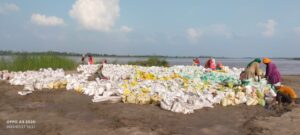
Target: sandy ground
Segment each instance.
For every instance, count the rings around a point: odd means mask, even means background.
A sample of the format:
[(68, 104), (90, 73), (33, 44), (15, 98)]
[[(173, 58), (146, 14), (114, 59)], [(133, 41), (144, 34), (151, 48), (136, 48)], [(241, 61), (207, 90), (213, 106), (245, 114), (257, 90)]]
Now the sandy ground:
[[(118, 103), (113, 104), (109, 103), (93, 103), (90, 97), (74, 92), (62, 90), (45, 90), (36, 92), (26, 96), (17, 95), (17, 91), (22, 89), (22, 87), (16, 86), (12, 86), (0, 81), (0, 135), (94, 135), (104, 135), (117, 134), (138, 135), (142, 134), (157, 135), (163, 134), (190, 135), (218, 135), (222, 134), (233, 135), (277, 135), (300, 135), (300, 107), (295, 107), (290, 111), (285, 113), (267, 110), (260, 106), (253, 106), (249, 107), (244, 105), (225, 107), (217, 106), (213, 109), (209, 108), (198, 110), (193, 114), (187, 115), (179, 114), (163, 110), (159, 107), (154, 105), (138, 105)], [(297, 90), (300, 95), (300, 76), (284, 76), (284, 84), (291, 86)], [(12, 122), (12, 120), (32, 120), (36, 122), (35, 124), (24, 124), (27, 126), (10, 129), (8, 122)]]

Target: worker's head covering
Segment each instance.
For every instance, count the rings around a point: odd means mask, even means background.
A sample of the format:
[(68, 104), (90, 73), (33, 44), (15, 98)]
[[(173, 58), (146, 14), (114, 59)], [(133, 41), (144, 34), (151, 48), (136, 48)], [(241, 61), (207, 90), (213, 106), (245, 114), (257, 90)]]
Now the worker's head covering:
[(221, 61), (218, 61), (218, 66), (221, 67), (223, 66)]
[(255, 62), (261, 63), (261, 59), (259, 58), (255, 58), (254, 60), (247, 65), (247, 67), (249, 67)]
[(268, 58), (264, 58), (263, 61), (264, 64), (268, 64), (272, 61)]
[(259, 58), (257, 58), (253, 61), (260, 63), (261, 63), (261, 59)]

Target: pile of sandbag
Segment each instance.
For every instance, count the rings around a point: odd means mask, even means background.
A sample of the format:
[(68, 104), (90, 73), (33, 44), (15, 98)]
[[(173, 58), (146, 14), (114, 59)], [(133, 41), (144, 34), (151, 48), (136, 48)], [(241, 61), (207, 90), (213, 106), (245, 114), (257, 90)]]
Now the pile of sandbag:
[(255, 105), (259, 104), (264, 106), (268, 100), (272, 100), (274, 96), (274, 92), (264, 79), (260, 82), (256, 82), (249, 80), (250, 83), (243, 87), (238, 77), (243, 69), (225, 67), (223, 71), (213, 71), (204, 67), (188, 66), (156, 67), (147, 67), (127, 65), (121, 65), (107, 64), (103, 65), (102, 73), (110, 79), (106, 80), (102, 80), (97, 79), (90, 82), (88, 78), (94, 74), (101, 65), (95, 65), (80, 65), (77, 69), (78, 73), (67, 74), (61, 69), (54, 70), (50, 68), (37, 71), (15, 72), (2, 71), (0, 74), (1, 79), (8, 79), (11, 85), (24, 85), (24, 90), (18, 93), (24, 95), (31, 93), (36, 90), (49, 89), (65, 89), (71, 91), (75, 91), (93, 97), (92, 102), (101, 102), (105, 101), (130, 103), (135, 104), (159, 104), (162, 109), (185, 114), (193, 113), (195, 109), (200, 109), (204, 107), (212, 107), (217, 104), (224, 106), (243, 104), (251, 105)]
[(46, 69), (40, 69), (39, 71), (35, 71), (15, 72), (11, 72), (11, 78), (10, 76), (9, 83), (12, 85), (22, 85), (24, 86), (24, 90), (19, 92), (20, 95), (26, 95), (33, 92), (34, 90), (51, 89), (65, 89), (68, 82), (65, 79), (65, 74), (63, 70), (61, 69), (54, 70), (50, 68)]

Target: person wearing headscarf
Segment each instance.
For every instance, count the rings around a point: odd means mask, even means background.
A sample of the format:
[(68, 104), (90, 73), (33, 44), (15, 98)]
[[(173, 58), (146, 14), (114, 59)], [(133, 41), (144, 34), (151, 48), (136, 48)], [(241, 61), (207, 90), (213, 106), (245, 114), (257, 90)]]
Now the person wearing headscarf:
[(223, 66), (221, 61), (218, 61), (217, 68), (217, 70), (223, 70), (224, 68), (224, 66)]
[(200, 66), (200, 59), (199, 58), (195, 58), (195, 64), (196, 66)]
[(94, 60), (92, 55), (88, 55), (89, 60), (88, 58), (88, 64), (90, 65), (94, 64)]
[(85, 64), (85, 56), (86, 55), (82, 54), (81, 61), (82, 64)]
[(196, 66), (196, 61), (195, 63), (196, 58), (193, 58), (193, 62), (192, 65), (195, 66)]
[(108, 62), (105, 58), (102, 62), (102, 64), (107, 64)]
[(106, 79), (107, 81), (108, 77), (104, 76), (103, 73), (103, 69), (106, 64), (107, 64), (107, 60), (105, 59), (100, 63), (102, 63), (91, 78), (90, 80), (93, 81), (91, 80), (96, 80), (96, 78), (99, 78), (101, 80), (102, 79)]
[(216, 64), (215, 59), (211, 58), (209, 58), (205, 65), (205, 68), (209, 68), (213, 70), (216, 70)]
[(260, 81), (260, 76), (262, 73), (260, 72), (262, 72), (260, 68), (261, 59), (257, 58), (255, 59), (248, 64), (244, 72), (243, 72), (245, 75), (245, 79), (249, 79), (253, 78), (256, 81)]
[(276, 87), (277, 86), (281, 86), (281, 75), (278, 69), (277, 70), (277, 66), (268, 58), (264, 58), (263, 61), (264, 64), (266, 64), (266, 72), (265, 76), (269, 84), (270, 84)]
[(296, 93), (293, 88), (292, 88), (288, 86), (280, 85), (282, 86), (277, 86), (276, 89), (278, 90), (276, 98), (276, 102), (277, 100), (279, 104), (283, 104), (281, 103), (286, 104), (284, 103), (291, 104), (295, 104), (296, 100), (298, 97)]

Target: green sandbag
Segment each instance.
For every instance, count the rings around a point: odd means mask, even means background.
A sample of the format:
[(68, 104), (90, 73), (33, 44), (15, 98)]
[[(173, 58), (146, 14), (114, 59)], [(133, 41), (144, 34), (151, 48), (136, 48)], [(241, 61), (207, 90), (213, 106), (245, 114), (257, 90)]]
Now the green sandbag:
[(264, 99), (264, 94), (257, 90), (256, 93), (259, 99)]
[(258, 104), (262, 106), (265, 106), (266, 104), (265, 100), (263, 99), (258, 99)]

